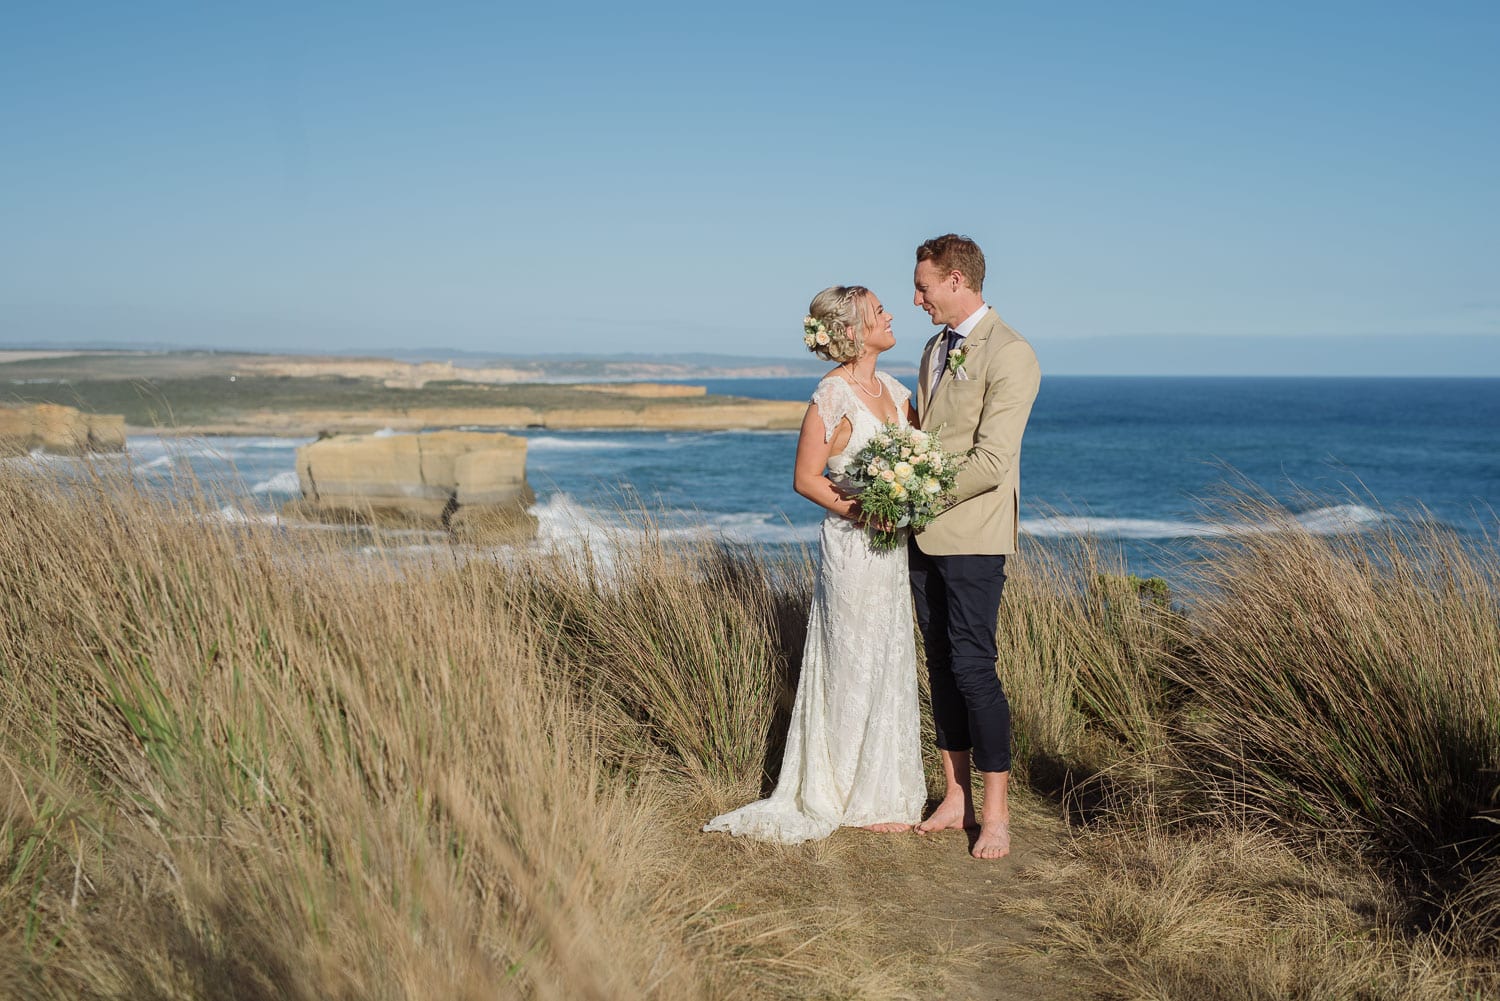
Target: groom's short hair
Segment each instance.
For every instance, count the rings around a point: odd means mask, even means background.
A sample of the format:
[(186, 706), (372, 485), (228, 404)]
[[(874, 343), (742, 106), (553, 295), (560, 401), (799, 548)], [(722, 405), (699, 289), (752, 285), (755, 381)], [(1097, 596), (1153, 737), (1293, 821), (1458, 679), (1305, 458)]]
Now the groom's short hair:
[(981, 292), (985, 273), (985, 262), (983, 253), (975, 241), (965, 236), (950, 233), (926, 241), (917, 248), (916, 257), (918, 263), (929, 260), (937, 270), (945, 274), (956, 270), (963, 275), (965, 285), (976, 292)]

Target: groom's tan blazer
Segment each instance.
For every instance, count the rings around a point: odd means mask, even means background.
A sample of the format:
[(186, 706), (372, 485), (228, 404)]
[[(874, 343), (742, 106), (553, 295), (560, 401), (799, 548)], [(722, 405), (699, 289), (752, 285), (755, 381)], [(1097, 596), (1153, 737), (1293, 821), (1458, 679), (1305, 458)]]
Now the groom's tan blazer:
[(946, 370), (934, 393), (930, 388), (934, 372), (947, 364), (944, 333), (938, 333), (925, 346), (919, 372), (917, 413), (923, 430), (940, 430), (943, 450), (966, 455), (957, 478), (954, 503), (914, 537), (919, 548), (929, 555), (1010, 554), (1017, 550), (1019, 515), (1019, 469), (1022, 438), (1041, 378), (1034, 350), (990, 308), (964, 342), (966, 379)]

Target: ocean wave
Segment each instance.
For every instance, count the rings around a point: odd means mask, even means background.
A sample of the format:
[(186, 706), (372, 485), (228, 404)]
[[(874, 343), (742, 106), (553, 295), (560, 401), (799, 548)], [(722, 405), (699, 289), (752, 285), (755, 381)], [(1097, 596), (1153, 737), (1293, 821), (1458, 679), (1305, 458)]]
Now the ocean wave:
[(372, 437), (380, 438), (396, 436), (402, 433), (391, 427), (385, 427), (372, 433)]
[(666, 529), (662, 534), (667, 537), (688, 538), (719, 538), (735, 543), (780, 545), (816, 542), (819, 532), (819, 524), (799, 525), (790, 523), (779, 515), (753, 512), (713, 514), (698, 512), (674, 512), (685, 523)]
[(247, 438), (236, 441), (234, 447), (239, 450), (294, 450), (317, 439), (306, 437), (283, 438), (277, 437), (267, 437), (263, 438)]
[(97, 463), (113, 463), (128, 459), (128, 454), (123, 452), (90, 453), (76, 456), (58, 455), (36, 448), (25, 454), (0, 457), (0, 463), (17, 466), (30, 466), (67, 467)]
[[(736, 512), (712, 513), (686, 509), (669, 509), (651, 514), (651, 532), (659, 538), (677, 540), (703, 540), (720, 538), (730, 542), (757, 544), (801, 544), (817, 541), (818, 524), (800, 525), (789, 523), (782, 515), (772, 512)], [(559, 492), (534, 505), (530, 511), (538, 520), (537, 542), (544, 545), (607, 547), (619, 542), (636, 541), (645, 535), (645, 529), (626, 518), (582, 504), (568, 494)]]
[(233, 449), (242, 447), (240, 439), (230, 437), (166, 439), (154, 436), (134, 436), (127, 438), (127, 451), (138, 460), (148, 456), (179, 458), (200, 458), (223, 462), (231, 461)]
[(1380, 511), (1356, 504), (1344, 504), (1310, 511), (1296, 516), (1296, 521), (1306, 530), (1314, 535), (1344, 533), (1387, 520), (1387, 516)]
[(251, 492), (258, 495), (270, 493), (293, 494), (300, 493), (301, 488), (298, 474), (294, 471), (282, 471), (265, 480), (257, 483), (251, 488)]
[(1343, 504), (1308, 511), (1279, 520), (1253, 524), (1218, 523), (1136, 518), (1115, 518), (1084, 516), (1054, 516), (1022, 520), (1022, 530), (1037, 537), (1095, 536), (1145, 540), (1158, 539), (1230, 537), (1274, 533), (1295, 527), (1314, 535), (1344, 534), (1357, 531), (1385, 520), (1386, 516), (1376, 510), (1358, 504)]
[(528, 511), (537, 519), (537, 543), (575, 545), (619, 535), (626, 527), (619, 521), (608, 517), (598, 510), (586, 507), (567, 494), (559, 492), (533, 505)]
[(639, 443), (631, 442), (593, 439), (589, 440), (555, 437), (539, 437), (526, 438), (528, 451), (541, 450), (587, 450), (591, 451), (606, 450), (636, 449), (640, 447)]
[(71, 461), (69, 457), (53, 455), (45, 452), (40, 449), (35, 449), (23, 455), (0, 457), (0, 463), (8, 465), (60, 465)]
[(234, 506), (226, 505), (209, 517), (230, 524), (248, 524), (281, 525), (283, 520), (275, 513), (264, 513), (260, 512), (248, 513)]

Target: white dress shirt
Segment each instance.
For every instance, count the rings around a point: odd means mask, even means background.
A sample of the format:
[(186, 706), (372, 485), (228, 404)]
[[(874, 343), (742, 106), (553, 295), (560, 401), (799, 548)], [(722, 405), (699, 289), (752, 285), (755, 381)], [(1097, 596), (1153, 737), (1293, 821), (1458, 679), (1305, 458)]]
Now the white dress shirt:
[[(965, 340), (977, 325), (989, 308), (987, 304), (982, 302), (980, 307), (970, 315), (956, 327), (944, 329), (945, 338), (947, 329), (951, 329), (959, 336), (954, 346), (961, 348)], [(940, 353), (939, 363), (932, 374), (929, 393), (935, 392), (947, 366), (947, 357), (946, 350)]]

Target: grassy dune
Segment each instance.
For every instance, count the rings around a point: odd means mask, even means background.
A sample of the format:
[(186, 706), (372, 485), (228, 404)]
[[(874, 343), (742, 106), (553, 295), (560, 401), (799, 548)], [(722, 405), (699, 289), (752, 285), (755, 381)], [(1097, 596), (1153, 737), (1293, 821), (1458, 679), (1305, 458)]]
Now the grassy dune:
[[(965, 957), (902, 951), (848, 900), (860, 866), (899, 864), (895, 848), (853, 853), (846, 839), (790, 850), (698, 835), (702, 818), (757, 794), (772, 779), (800, 653), (810, 569), (727, 548), (666, 546), (649, 531), (608, 553), (531, 555), (509, 563), (453, 556), (349, 555), (337, 534), (219, 523), (203, 501), (166, 502), (110, 476), (65, 484), (12, 465), (0, 472), (0, 995), (28, 998), (915, 997), (945, 994), (944, 967)], [(1494, 949), (1500, 918), (1494, 795), (1500, 763), (1500, 557), (1468, 554), (1438, 532), (1315, 538), (1289, 524), (1286, 532), (1233, 539), (1201, 567), (1188, 607), (1126, 577), (1092, 547), (1017, 563), (1001, 625), (1023, 800), (1062, 804), (1077, 823), (1072, 838), (1023, 874), (1046, 892), (1001, 905), (1029, 911), (1051, 956), (1084, 973), (1102, 996), (1129, 998), (1460, 998), (1500, 993)]]
[[(387, 387), (372, 378), (238, 376), (232, 383), (223, 375), (141, 379), (75, 379), (69, 382), (6, 387), (4, 400), (21, 403), (58, 403), (96, 413), (120, 414), (134, 427), (183, 428), (249, 420), (258, 412), (341, 411), (352, 413), (399, 413), (426, 408), (474, 409), (508, 407), (547, 409), (614, 409), (638, 412), (661, 401), (552, 384), (512, 384), (491, 386), (454, 382), (433, 382), (419, 389)], [(711, 408), (736, 398), (703, 396), (671, 399), (673, 406)]]

